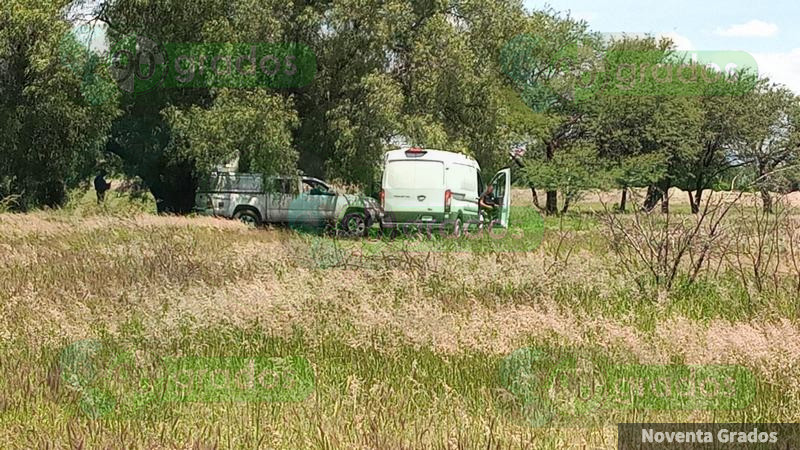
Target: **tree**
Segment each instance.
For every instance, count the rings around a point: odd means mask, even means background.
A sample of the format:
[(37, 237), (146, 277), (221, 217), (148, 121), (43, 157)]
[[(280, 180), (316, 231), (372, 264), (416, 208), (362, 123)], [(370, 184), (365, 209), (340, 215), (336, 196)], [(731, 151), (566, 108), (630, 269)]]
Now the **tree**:
[(306, 172), (332, 176), (363, 185), (376, 177), (381, 157), (389, 142), (396, 139), (411, 144), (467, 153), (478, 159), (485, 171), (491, 171), (505, 161), (508, 141), (497, 58), (504, 42), (513, 36), (516, 24), (522, 23), (525, 14), (520, 5), (505, 1), (360, 1), (336, 2), (321, 10), (319, 27), (325, 32), (313, 31), (305, 36), (317, 53), (320, 70), (313, 84), (298, 95), (297, 104), (301, 124), (294, 136), (300, 152), (300, 165)]
[(746, 164), (736, 157), (733, 147), (742, 137), (743, 130), (747, 127), (749, 104), (747, 93), (754, 88), (757, 76), (741, 69), (731, 77), (724, 77), (717, 73), (716, 81), (702, 84), (696, 100), (702, 113), (702, 119), (698, 147), (687, 162), (679, 183), (688, 193), (692, 213), (698, 214), (701, 208), (703, 191), (712, 188), (729, 171)]
[(658, 42), (652, 37), (642, 39), (626, 38), (610, 42), (599, 67), (593, 68), (593, 73), (588, 74), (595, 92), (586, 92), (585, 96), (590, 96), (585, 101), (590, 110), (587, 120), (587, 129), (598, 147), (598, 156), (610, 165), (611, 177), (622, 192), (619, 209), (626, 211), (629, 188), (649, 186), (664, 178), (669, 157), (663, 145), (664, 126), (672, 125), (660, 122), (659, 109), (665, 105), (656, 95), (629, 95), (622, 87), (632, 80), (650, 82), (650, 77), (643, 79), (634, 71), (650, 66), (654, 66), (664, 60), (671, 44), (668, 40)]
[[(158, 42), (299, 42), (309, 46), (316, 56), (317, 71), (312, 83), (299, 89), (265, 89), (258, 94), (279, 97), (267, 103), (277, 106), (266, 113), (281, 146), (286, 144), (284, 130), (291, 130), (291, 151), (283, 152), (287, 160), (274, 160), (270, 170), (285, 170), (296, 154), (298, 167), (307, 173), (366, 186), (376, 179), (382, 154), (393, 139), (403, 138), (410, 143), (467, 153), (477, 158), (487, 171), (505, 162), (508, 139), (497, 58), (501, 47), (526, 16), (520, 4), (503, 0), (484, 1), (464, 0), (456, 1), (346, 0), (339, 2), (290, 2), (246, 0), (198, 0), (190, 12), (177, 0), (153, 0), (143, 3), (132, 0), (104, 1), (97, 13), (110, 26), (112, 41), (136, 32)], [(233, 127), (219, 111), (242, 111), (234, 117), (251, 117), (252, 96), (244, 92), (234, 96), (215, 89), (198, 88), (190, 90), (160, 89), (122, 97), (125, 115), (115, 123), (109, 150), (123, 158), (127, 169), (145, 179), (164, 210), (185, 211), (192, 206), (193, 192), (201, 156), (218, 158), (247, 151), (240, 146), (256, 144), (237, 135), (247, 128), (245, 122)], [(191, 123), (207, 126), (214, 132), (206, 133)]]
[[(534, 111), (544, 115), (544, 120), (540, 122), (546, 132), (531, 130), (530, 135), (541, 135), (541, 161), (551, 166), (559, 152), (580, 148), (581, 154), (586, 155), (586, 129), (584, 122), (587, 112), (585, 103), (575, 100), (579, 89), (578, 82), (584, 67), (597, 59), (600, 48), (599, 36), (588, 31), (587, 23), (547, 10), (535, 12), (526, 22), (526, 32), (517, 36), (504, 48), (502, 56), (504, 72), (525, 103)], [(551, 183), (546, 193), (545, 213), (552, 214), (558, 213), (557, 192)], [(543, 173), (533, 168), (526, 173), (535, 177), (529, 179), (532, 189), (536, 184), (536, 178)], [(538, 204), (536, 197), (533, 203)]]
[[(156, 198), (159, 212), (189, 212), (194, 205), (194, 195), (200, 174), (211, 167), (236, 157), (253, 168), (269, 173), (288, 171), (294, 172), (297, 155), (288, 136), (298, 122), (292, 99), (293, 89), (262, 89), (247, 87), (234, 91), (209, 85), (191, 88), (170, 88), (158, 86), (144, 92), (123, 92), (122, 101), (123, 115), (114, 124), (107, 150), (121, 158), (128, 174), (141, 176)], [(175, 0), (154, 0), (143, 3), (135, 0), (102, 1), (95, 12), (99, 19), (108, 25), (110, 46), (135, 45), (142, 46), (150, 41), (161, 44), (180, 43), (195, 43), (200, 50), (204, 43), (241, 43), (282, 42), (288, 40), (290, 30), (286, 24), (293, 23), (299, 26), (307, 21), (292, 19), (303, 13), (282, 7), (283, 2), (198, 0), (188, 9), (185, 3)], [(127, 40), (132, 36), (136, 39), (131, 44)]]
[(665, 39), (658, 41), (650, 37), (643, 39), (624, 38), (611, 43), (602, 61), (603, 65), (592, 80), (595, 89), (599, 86), (603, 88), (593, 99), (590, 126), (603, 158), (608, 159), (615, 168), (616, 179), (623, 191), (620, 208), (624, 209), (628, 188), (646, 183), (648, 190), (643, 206), (649, 212), (660, 199), (664, 210), (669, 208), (668, 190), (683, 176), (686, 161), (692, 160), (697, 143), (701, 121), (701, 112), (695, 100), (700, 85), (682, 80), (681, 72), (685, 67), (682, 60), (675, 58), (672, 41)]
[[(118, 112), (115, 90), (101, 75), (102, 67), (70, 32), (71, 27), (64, 15), (68, 0), (10, 0), (0, 13), (0, 132), (4, 136), (0, 143), (0, 198), (18, 194), (17, 207), (24, 210), (40, 206), (59, 206), (65, 202), (67, 190), (78, 185), (94, 171), (112, 121)], [(97, 102), (99, 96), (108, 101)]]
[(756, 173), (755, 185), (760, 191), (764, 212), (772, 212), (774, 206), (770, 191), (779, 191), (788, 189), (790, 184), (789, 171), (795, 170), (800, 162), (800, 99), (787, 88), (773, 84), (762, 82), (747, 98), (749, 115), (743, 126), (743, 137), (736, 145), (736, 157), (740, 160), (752, 164)]
[(597, 155), (596, 148), (590, 140), (572, 144), (567, 148), (563, 148), (550, 159), (544, 159), (540, 163), (527, 165), (524, 170), (525, 177), (532, 183), (549, 191), (561, 192), (564, 198), (561, 213), (566, 213), (570, 205), (579, 200), (583, 192), (592, 189), (608, 188), (612, 183), (608, 176), (609, 172)]

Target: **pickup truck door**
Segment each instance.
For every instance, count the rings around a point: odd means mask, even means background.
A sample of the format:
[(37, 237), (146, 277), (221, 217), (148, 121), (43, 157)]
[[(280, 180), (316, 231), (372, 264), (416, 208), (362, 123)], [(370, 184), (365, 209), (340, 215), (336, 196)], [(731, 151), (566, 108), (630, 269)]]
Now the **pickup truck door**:
[(290, 218), (296, 218), (295, 221), (306, 223), (321, 224), (334, 218), (337, 195), (331, 188), (319, 180), (311, 178), (306, 178), (301, 180), (301, 191), (297, 202), (292, 203), (290, 214)]
[(277, 177), (270, 180), (267, 195), (267, 214), (268, 222), (273, 223), (287, 223), (289, 220), (289, 210), (292, 203), (298, 197), (299, 184), (299, 179), (296, 177)]

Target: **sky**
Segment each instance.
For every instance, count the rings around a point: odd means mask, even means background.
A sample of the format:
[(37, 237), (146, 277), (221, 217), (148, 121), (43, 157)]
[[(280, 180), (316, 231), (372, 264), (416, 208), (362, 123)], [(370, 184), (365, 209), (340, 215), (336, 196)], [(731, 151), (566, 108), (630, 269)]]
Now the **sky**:
[(546, 2), (523, 0), (528, 9), (543, 9), (548, 6), (558, 11), (570, 11), (572, 16), (588, 21), (591, 30), (606, 33), (648, 33), (658, 36), (670, 36), (676, 43), (679, 50), (712, 51), (732, 50), (748, 52), (756, 59), (760, 74), (767, 76), (772, 80), (786, 85), (800, 95), (800, 0), (770, 0), (762, 1), (726, 0), (696, 1), (682, 0), (659, 1), (603, 0), (550, 0)]

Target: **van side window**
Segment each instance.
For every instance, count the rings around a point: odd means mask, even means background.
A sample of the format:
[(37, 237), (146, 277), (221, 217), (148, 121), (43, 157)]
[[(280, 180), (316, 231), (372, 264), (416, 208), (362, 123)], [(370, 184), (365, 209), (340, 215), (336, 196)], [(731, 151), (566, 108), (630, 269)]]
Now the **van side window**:
[(451, 180), (448, 185), (458, 189), (459, 192), (467, 194), (468, 193), (475, 193), (478, 189), (478, 185), (475, 178), (476, 168), (464, 164), (454, 163), (450, 168), (448, 178)]
[(501, 176), (497, 178), (496, 184), (495, 185), (495, 189), (494, 193), (497, 198), (502, 198), (505, 196), (506, 176), (505, 174), (501, 174)]
[(477, 171), (477, 178), (478, 192), (478, 196), (482, 195), (485, 189), (484, 184), (482, 180), (480, 171)]

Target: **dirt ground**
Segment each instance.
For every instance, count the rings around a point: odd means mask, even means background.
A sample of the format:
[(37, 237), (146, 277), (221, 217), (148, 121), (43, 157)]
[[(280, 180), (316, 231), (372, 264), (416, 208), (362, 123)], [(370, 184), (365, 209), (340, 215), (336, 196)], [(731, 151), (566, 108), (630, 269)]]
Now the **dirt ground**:
[[(595, 205), (599, 206), (605, 203), (610, 206), (619, 203), (621, 196), (621, 191), (591, 191), (586, 193), (577, 204), (582, 205)], [(512, 188), (512, 206), (532, 206), (532, 195), (530, 189), (518, 188)], [(677, 188), (672, 188), (669, 193), (671, 204), (689, 205), (689, 198), (687, 192)], [(776, 199), (781, 199), (793, 207), (800, 207), (800, 192), (793, 192), (788, 194), (773, 194)], [(646, 188), (631, 189), (632, 193), (628, 198), (629, 204), (633, 202), (640, 203), (646, 194)], [(731, 192), (714, 192), (706, 189), (703, 193), (703, 198), (707, 198), (711, 193), (715, 196), (723, 195), (727, 198), (733, 198), (739, 194)], [(747, 193), (742, 196), (743, 201), (760, 202), (760, 196), (756, 193)], [(540, 205), (545, 205), (545, 192), (538, 192)], [(558, 202), (562, 201), (561, 195)]]

